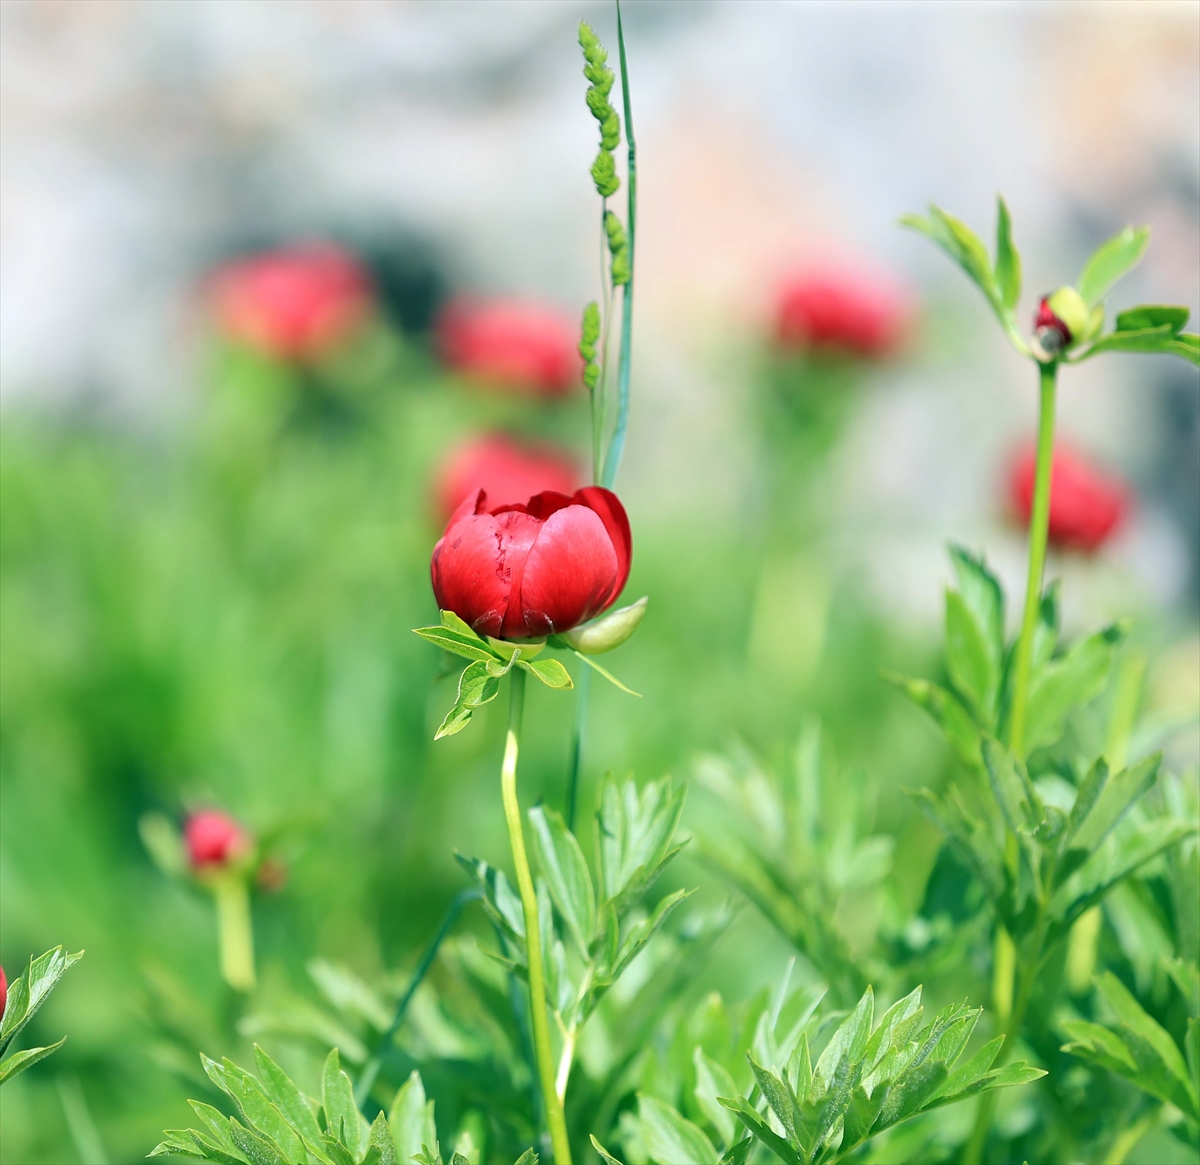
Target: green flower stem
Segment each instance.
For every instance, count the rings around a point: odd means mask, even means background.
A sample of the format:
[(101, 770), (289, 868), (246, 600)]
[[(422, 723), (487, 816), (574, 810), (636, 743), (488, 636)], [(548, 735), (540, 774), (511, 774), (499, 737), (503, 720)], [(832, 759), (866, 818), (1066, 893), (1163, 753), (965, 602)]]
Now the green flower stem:
[(628, 423), (630, 388), (633, 276), (636, 226), (636, 147), (632, 119), (626, 55), (619, 1), (617, 7), (618, 41), (626, 138), (628, 147), (627, 198), (627, 232), (630, 268), (630, 280), (623, 286), (622, 305), (622, 328), (619, 353), (617, 414), (614, 428), (605, 459), (602, 486), (612, 489), (623, 453)]
[(577, 813), (578, 793), (582, 754), (587, 715), (590, 684), (591, 668), (583, 667), (576, 683), (576, 693), (575, 714), (570, 753), (566, 802), (566, 823), (569, 830), (573, 833)]
[(510, 717), (502, 768), (502, 795), (519, 891), (523, 904), (530, 998), (530, 1013), (537, 1070), (556, 1165), (572, 1165), (563, 1111), (555, 1087), (555, 1073), (546, 1003), (544, 976), (536, 895), (526, 852), (516, 781), (520, 728), (524, 701), (525, 673), (520, 668), (511, 671)]
[(231, 871), (220, 874), (211, 884), (218, 915), (220, 972), (228, 985), (236, 991), (247, 992), (253, 990), (256, 981), (254, 961), (253, 936), (248, 887), (244, 873)]
[(1027, 708), (1033, 641), (1039, 613), (1048, 534), (1051, 475), (1055, 423), (1056, 363), (1040, 364), (1040, 414), (1033, 502), (1029, 528), (1029, 567), (1023, 621), (1015, 656), (1009, 736), (1010, 749), (1022, 756)]
[(364, 1068), (355, 1087), (355, 1098), (360, 1108), (369, 1095), (393, 1040), (402, 1023), (415, 992), (427, 973), (438, 952), (464, 905), (481, 897), (481, 891), (475, 887), (460, 892), (453, 900), (447, 910), (437, 932), (422, 956), (404, 993), (399, 1000), (389, 1026), (379, 1039), (376, 1050)]

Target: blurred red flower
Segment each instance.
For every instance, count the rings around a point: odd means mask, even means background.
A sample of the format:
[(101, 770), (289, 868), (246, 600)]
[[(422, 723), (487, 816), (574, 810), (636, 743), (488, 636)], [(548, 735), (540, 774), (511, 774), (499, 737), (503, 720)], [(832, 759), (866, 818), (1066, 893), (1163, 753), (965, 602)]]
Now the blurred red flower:
[(632, 547), (629, 521), (617, 496), (605, 489), (591, 485), (570, 495), (542, 491), (523, 504), (489, 507), (484, 490), (460, 503), (432, 554), (431, 571), (433, 590), (440, 609), (453, 611), (479, 633), (501, 638), (536, 638), (569, 630), (610, 607), (625, 585), (630, 569)]
[(836, 349), (867, 358), (880, 358), (898, 347), (912, 321), (912, 307), (906, 295), (885, 276), (848, 265), (829, 263), (800, 269), (782, 284), (777, 301), (776, 338), (781, 347), (801, 349)]
[(374, 300), (368, 275), (356, 258), (341, 248), (328, 244), (307, 244), (232, 260), (214, 271), (207, 282), (209, 298), (218, 326), (225, 335), (283, 360), (306, 360), (318, 356), (351, 334), (367, 316)]
[(193, 870), (198, 871), (225, 866), (250, 850), (250, 838), (237, 822), (227, 815), (217, 810), (201, 810), (190, 815), (186, 821), (184, 833), (188, 858)]
[(447, 366), (499, 388), (550, 396), (568, 393), (580, 381), (583, 363), (578, 351), (579, 323), (554, 308), (535, 303), (508, 299), (477, 301), (461, 298), (451, 301), (442, 311), (436, 323), (436, 346)]
[[(1130, 496), (1127, 487), (1118, 479), (1102, 472), (1073, 450), (1060, 446), (1055, 449), (1051, 465), (1049, 520), (1049, 537), (1051, 544), (1093, 552), (1121, 525), (1130, 507)], [(1032, 508), (1036, 465), (1036, 449), (1031, 445), (1014, 460), (1009, 476), (1009, 494), (1012, 508), (1023, 526), (1028, 527)]]
[(444, 521), (467, 496), (483, 488), (492, 507), (521, 503), (539, 492), (548, 491), (570, 494), (577, 488), (580, 475), (574, 461), (552, 446), (525, 446), (502, 434), (493, 434), (466, 442), (451, 452), (438, 471), (435, 484), (435, 499)]

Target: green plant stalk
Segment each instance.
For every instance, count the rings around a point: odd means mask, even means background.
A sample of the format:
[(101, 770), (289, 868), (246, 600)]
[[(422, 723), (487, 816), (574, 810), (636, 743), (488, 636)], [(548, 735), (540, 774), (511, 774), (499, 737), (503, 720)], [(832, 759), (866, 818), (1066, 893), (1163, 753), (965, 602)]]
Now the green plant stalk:
[(622, 304), (622, 326), (619, 355), (617, 416), (605, 459), (602, 486), (612, 489), (623, 453), (628, 423), (631, 357), (633, 276), (634, 270), (636, 223), (636, 146), (631, 114), (631, 105), (626, 56), (619, 1), (617, 7), (618, 41), (626, 138), (628, 149), (627, 195), (627, 232), (630, 267), (630, 278), (623, 287)]
[(368, 1096), (381, 1069), (385, 1055), (402, 1023), (415, 992), (427, 973), (438, 952), (464, 905), (481, 897), (481, 890), (472, 887), (457, 894), (446, 911), (439, 929), (423, 954), (404, 993), (399, 1000), (389, 1026), (379, 1039), (376, 1050), (364, 1068), (355, 1087), (355, 1102), (361, 1107)]
[(515, 668), (511, 672), (510, 717), (502, 768), (502, 795), (518, 886), (523, 905), (530, 997), (530, 1012), (536, 1065), (554, 1157), (555, 1165), (572, 1165), (563, 1111), (555, 1087), (555, 1068), (550, 1037), (536, 895), (526, 852), (516, 781), (520, 730), (524, 699), (525, 672)]
[(220, 974), (234, 991), (247, 992), (254, 990), (256, 981), (254, 960), (253, 935), (248, 887), (244, 873), (231, 871), (220, 874), (211, 884), (218, 916)]
[(1014, 679), (1009, 731), (1009, 746), (1017, 755), (1022, 755), (1029, 689), (1033, 641), (1039, 613), (1048, 536), (1051, 472), (1053, 453), (1057, 363), (1040, 364), (1040, 412), (1034, 492), (1029, 529), (1029, 567), (1023, 621), (1014, 661)]

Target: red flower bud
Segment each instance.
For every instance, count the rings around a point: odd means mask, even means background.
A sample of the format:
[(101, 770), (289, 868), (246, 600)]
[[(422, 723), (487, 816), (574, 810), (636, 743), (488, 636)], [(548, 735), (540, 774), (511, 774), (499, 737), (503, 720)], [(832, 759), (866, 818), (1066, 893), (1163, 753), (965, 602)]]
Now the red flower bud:
[(447, 519), (464, 499), (483, 488), (492, 507), (517, 504), (540, 492), (547, 491), (569, 494), (577, 487), (580, 475), (574, 463), (561, 452), (550, 446), (522, 446), (503, 434), (494, 434), (461, 444), (444, 462), (437, 476), (435, 494), (443, 520)]
[(235, 260), (224, 265), (211, 275), (208, 286), (210, 302), (219, 328), (228, 336), (282, 360), (306, 360), (319, 356), (352, 333), (369, 314), (373, 298), (367, 273), (352, 255), (330, 244), (299, 246)]
[(580, 380), (583, 366), (578, 350), (579, 322), (547, 306), (511, 300), (474, 302), (458, 298), (442, 310), (436, 325), (436, 342), (439, 353), (448, 366), (496, 387), (545, 395), (568, 393)]
[[(1060, 547), (1094, 551), (1120, 526), (1129, 509), (1129, 494), (1123, 482), (1102, 473), (1073, 451), (1059, 446), (1054, 453), (1051, 466), (1049, 521), (1049, 541)], [(1031, 447), (1020, 455), (1013, 464), (1009, 484), (1011, 504), (1021, 523), (1027, 527), (1031, 516), (1036, 467), (1036, 450)]]
[(1040, 302), (1038, 311), (1035, 317), (1034, 326), (1035, 337), (1044, 352), (1048, 355), (1052, 355), (1066, 348), (1072, 341), (1073, 337), (1071, 331), (1063, 320), (1057, 316), (1049, 304), (1048, 297), (1043, 297)]
[(190, 863), (194, 871), (198, 872), (216, 867), (225, 867), (251, 849), (250, 839), (237, 822), (224, 813), (214, 810), (203, 810), (192, 814), (187, 820), (185, 827), (185, 843)]
[(479, 633), (499, 638), (536, 638), (567, 631), (599, 614), (615, 601), (628, 578), (632, 550), (630, 525), (619, 499), (605, 488), (590, 486), (569, 495), (542, 491), (523, 504), (489, 507), (484, 490), (459, 505), (432, 554), (431, 573), (434, 593), (440, 609), (453, 611)]
[(912, 310), (906, 296), (883, 275), (861, 272), (839, 264), (806, 269), (797, 273), (782, 286), (778, 299), (776, 329), (777, 341), (785, 348), (816, 348), (839, 349), (862, 357), (877, 358), (886, 355), (898, 346), (911, 322)]
[(6, 1007), (7, 999), (7, 980), (2, 966), (0, 966), (0, 1019), (2, 1019)]

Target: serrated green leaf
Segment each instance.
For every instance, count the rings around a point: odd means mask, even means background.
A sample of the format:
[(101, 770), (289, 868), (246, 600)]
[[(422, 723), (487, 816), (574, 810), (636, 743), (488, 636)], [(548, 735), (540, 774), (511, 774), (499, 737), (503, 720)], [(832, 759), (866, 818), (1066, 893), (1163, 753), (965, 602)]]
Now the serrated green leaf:
[(377, 1155), (378, 1165), (398, 1165), (398, 1160), (393, 1139), (389, 1125), (384, 1113), (380, 1111), (371, 1125), (368, 1136), (368, 1153), (373, 1149)]
[(26, 971), (9, 985), (7, 1000), (0, 1026), (0, 1056), (6, 1051), (12, 1041), (33, 1017), (66, 970), (79, 960), (83, 953), (67, 954), (63, 946), (58, 946), (35, 958), (31, 958)]
[(719, 1103), (734, 1113), (751, 1134), (766, 1145), (770, 1149), (787, 1165), (805, 1165), (804, 1160), (795, 1147), (774, 1131), (762, 1116), (743, 1099), (736, 1097), (718, 1097)]
[(918, 805), (933, 824), (947, 837), (957, 854), (974, 873), (984, 887), (990, 898), (997, 901), (1005, 893), (1005, 880), (1003, 858), (987, 826), (967, 810), (956, 788), (952, 786), (946, 796), (939, 798), (933, 791), (926, 788), (906, 791), (918, 801)]
[(989, 1041), (967, 1060), (956, 1066), (951, 1066), (951, 1071), (945, 1082), (936, 1095), (937, 1098), (945, 1098), (949, 1103), (960, 1093), (974, 1086), (989, 1073), (1005, 1041), (1005, 1037), (1001, 1034)]
[(1008, 312), (1013, 313), (1019, 302), (1022, 283), (1022, 268), (1020, 256), (1012, 240), (1010, 213), (1003, 198), (997, 197), (997, 233), (995, 271), (995, 282), (1003, 305)]
[(656, 1098), (638, 1093), (638, 1122), (642, 1140), (651, 1159), (659, 1165), (719, 1165), (719, 1154), (702, 1130), (671, 1107)]
[(456, 860), (472, 876), (483, 892), (483, 902), (485, 909), (494, 922), (501, 927), (507, 936), (519, 944), (523, 950), (525, 935), (524, 910), (519, 896), (503, 871), (478, 858), (468, 858), (456, 852)]
[(1082, 1020), (1064, 1020), (1063, 1028), (1072, 1040), (1064, 1045), (1062, 1050), (1088, 1060), (1108, 1070), (1123, 1075), (1134, 1075), (1137, 1071), (1137, 1065), (1131, 1052), (1118, 1034), (1100, 1024)]
[(862, 1085), (856, 1086), (844, 1114), (843, 1137), (838, 1154), (842, 1156), (867, 1138), (888, 1094), (888, 1086), (884, 1084), (874, 1089), (869, 1096)]
[(320, 1141), (321, 1131), (311, 1105), (288, 1075), (269, 1056), (259, 1045), (254, 1044), (254, 1052), (256, 1065), (261, 1083), (266, 1093), (287, 1119), (295, 1130), (310, 1141)]
[(365, 1151), (367, 1136), (366, 1122), (359, 1112), (354, 1099), (353, 1087), (348, 1075), (341, 1069), (338, 1048), (333, 1048), (325, 1061), (322, 1076), (322, 1105), (328, 1132), (341, 1140), (356, 1162)]
[(919, 1025), (923, 1010), (921, 1005), (922, 987), (918, 987), (890, 1007), (868, 1040), (863, 1056), (865, 1066), (864, 1071), (868, 1076), (877, 1068), (894, 1045), (905, 1043), (913, 1030)]
[(1089, 308), (1093, 307), (1101, 301), (1113, 285), (1140, 261), (1148, 243), (1150, 231), (1147, 227), (1127, 227), (1101, 245), (1090, 257), (1081, 275), (1078, 286), (1079, 293)]
[(434, 1122), (433, 1101), (427, 1101), (419, 1071), (413, 1070), (405, 1084), (398, 1090), (388, 1115), (388, 1120), (395, 1148), (396, 1159), (403, 1165), (421, 1152), (422, 1145), (436, 1143), (436, 1130)]
[(1046, 810), (1020, 759), (1007, 748), (992, 738), (985, 738), (983, 745), (983, 759), (993, 792), (1010, 830), (1019, 836), (1028, 838), (1046, 819)]
[(188, 1103), (220, 1147), (232, 1155), (238, 1156), (237, 1152), (232, 1140), (227, 1116), (212, 1106), (195, 1100), (189, 1100)]
[(737, 1121), (729, 1111), (718, 1103), (717, 1096), (732, 1095), (737, 1091), (735, 1082), (724, 1066), (707, 1056), (700, 1046), (693, 1048), (692, 1059), (696, 1078), (693, 1093), (701, 1113), (717, 1132), (723, 1144), (732, 1145), (737, 1131)]
[(692, 891), (680, 889), (661, 899), (649, 916), (631, 926), (621, 949), (613, 974), (614, 980), (622, 973), (661, 927), (669, 915)]
[(22, 1071), (50, 1055), (61, 1047), (67, 1037), (63, 1038), (51, 1045), (24, 1050), (14, 1053), (0, 1063), (0, 1084), (7, 1082)]
[(928, 1059), (915, 1065), (905, 1072), (892, 1084), (873, 1127), (873, 1132), (880, 1132), (917, 1114), (929, 1099), (936, 1095), (950, 1074), (944, 1061), (933, 1059)]
[(1115, 325), (1117, 331), (1139, 331), (1169, 326), (1177, 333), (1185, 326), (1190, 315), (1189, 309), (1184, 306), (1152, 305), (1143, 305), (1123, 311), (1117, 315)]
[(821, 1054), (814, 1069), (814, 1090), (824, 1091), (828, 1089), (837, 1074), (839, 1065), (856, 1063), (862, 1060), (870, 1037), (874, 1003), (873, 990), (869, 985), (854, 1009), (840, 1025)]
[(238, 1151), (250, 1165), (289, 1165), (288, 1160), (276, 1143), (260, 1132), (245, 1127), (236, 1118), (230, 1117), (229, 1122), (230, 1138)]
[(964, 762), (976, 769), (982, 769), (981, 741), (980, 732), (970, 714), (953, 694), (926, 680), (911, 678), (882, 668), (880, 674), (882, 679), (896, 687), (918, 706), (928, 713), (941, 728), (951, 746)]
[(572, 689), (574, 685), (569, 673), (560, 661), (552, 658), (530, 660), (518, 660), (519, 666), (533, 675), (546, 686), (556, 690), (563, 690)]
[(235, 1100), (250, 1129), (269, 1138), (272, 1142), (289, 1161), (302, 1162), (305, 1155), (299, 1136), (276, 1105), (272, 1102), (259, 1082), (228, 1059), (224, 1059), (220, 1067), (222, 1071), (219, 1085)]
[(1080, 797), (1086, 795), (1094, 801), (1078, 817), (1073, 809), (1068, 825), (1067, 844), (1090, 853), (1099, 846), (1128, 810), (1154, 784), (1162, 758), (1162, 753), (1156, 753), (1133, 766), (1122, 770), (1101, 783), (1097, 790), (1085, 783), (1080, 789)]
[[(783, 1127), (790, 1143), (794, 1145), (801, 1145), (797, 1132), (798, 1117), (803, 1128), (803, 1119), (798, 1110), (798, 1103), (789, 1086), (770, 1071), (759, 1064), (749, 1052), (747, 1058), (758, 1086), (772, 1111)], [(811, 1148), (810, 1144), (803, 1146), (806, 1152)]]
[(1132, 1053), (1140, 1071), (1150, 1083), (1157, 1083), (1162, 1090), (1158, 1095), (1168, 1092), (1164, 1097), (1185, 1110), (1189, 1086), (1188, 1068), (1180, 1051), (1170, 1036), (1142, 1007), (1121, 981), (1108, 970), (1097, 977), (1097, 986), (1122, 1025), (1124, 1042)]
[(596, 900), (590, 872), (578, 841), (556, 810), (539, 805), (529, 811), (528, 816), (532, 826), (533, 847), (553, 900), (581, 956), (586, 960), (596, 928)]
[(674, 789), (668, 777), (648, 784), (640, 791), (632, 779), (618, 784), (609, 774), (601, 786), (599, 811), (597, 817), (597, 850), (600, 859), (601, 879), (604, 899), (618, 904), (618, 910), (642, 893), (668, 859), (672, 839), (683, 811), (686, 788)]
[(474, 661), (490, 661), (500, 658), (477, 636), (467, 637), (443, 627), (431, 626), (414, 629), (414, 633), (432, 643), (436, 646), (454, 655)]

